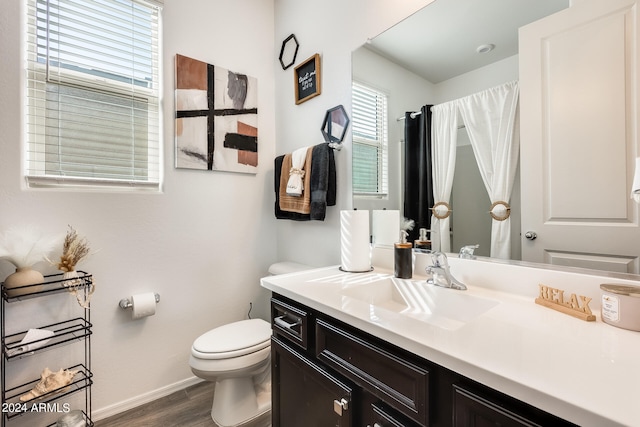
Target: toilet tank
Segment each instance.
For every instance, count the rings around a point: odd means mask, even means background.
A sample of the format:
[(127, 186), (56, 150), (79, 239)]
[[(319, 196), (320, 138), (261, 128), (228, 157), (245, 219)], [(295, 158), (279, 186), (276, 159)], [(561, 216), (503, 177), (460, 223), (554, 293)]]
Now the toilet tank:
[(270, 275), (276, 275), (296, 272), (300, 271), (307, 270), (314, 268), (314, 267), (307, 265), (289, 261), (282, 262), (278, 262), (273, 264), (269, 267), (268, 271)]

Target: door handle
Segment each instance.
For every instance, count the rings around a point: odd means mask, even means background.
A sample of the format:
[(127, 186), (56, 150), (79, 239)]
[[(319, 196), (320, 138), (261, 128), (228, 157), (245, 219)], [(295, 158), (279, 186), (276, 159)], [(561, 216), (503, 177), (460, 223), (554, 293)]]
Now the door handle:
[(340, 416), (342, 416), (344, 411), (348, 410), (348, 401), (344, 398), (340, 399), (342, 400), (334, 400), (334, 412)]
[(525, 238), (529, 240), (535, 240), (537, 237), (537, 233), (533, 231), (527, 231), (525, 234)]

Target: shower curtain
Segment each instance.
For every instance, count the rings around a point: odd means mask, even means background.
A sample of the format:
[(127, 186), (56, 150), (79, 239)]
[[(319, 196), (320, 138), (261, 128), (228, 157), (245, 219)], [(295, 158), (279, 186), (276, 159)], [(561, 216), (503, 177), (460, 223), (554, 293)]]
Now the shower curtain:
[(455, 168), (457, 143), (458, 111), (455, 101), (433, 106), (432, 140), (434, 204), (431, 220), (432, 228), (432, 249), (447, 252), (451, 252), (451, 247), (449, 206)]
[(518, 104), (519, 88), (517, 82), (511, 82), (458, 100), (459, 110), (470, 139), (483, 181), (498, 217), (508, 216), (504, 219), (492, 219), (491, 257), (511, 259), (511, 225), (506, 208), (510, 200), (519, 154), (519, 131)]
[(408, 241), (413, 242), (419, 236), (419, 228), (430, 229), (430, 208), (433, 204), (432, 172), (431, 155), (431, 124), (432, 120), (431, 105), (421, 107), (421, 113), (412, 118), (410, 113), (406, 113), (405, 117), (404, 188), (404, 205), (403, 213), (404, 217), (414, 220), (415, 224), (413, 230), (409, 231)]

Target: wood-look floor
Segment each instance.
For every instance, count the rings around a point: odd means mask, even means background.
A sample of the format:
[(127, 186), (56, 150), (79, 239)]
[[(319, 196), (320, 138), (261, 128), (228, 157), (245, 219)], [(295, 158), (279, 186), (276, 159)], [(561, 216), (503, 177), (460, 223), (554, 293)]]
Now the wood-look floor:
[[(130, 410), (93, 423), (95, 427), (220, 427), (211, 419), (211, 409), (215, 387), (214, 383), (205, 381), (167, 396)], [(241, 425), (243, 427), (271, 427), (271, 413), (269, 412)]]
[(211, 408), (214, 391), (214, 384), (210, 382), (202, 382), (165, 397), (106, 419), (95, 422), (95, 427), (217, 427), (211, 417)]

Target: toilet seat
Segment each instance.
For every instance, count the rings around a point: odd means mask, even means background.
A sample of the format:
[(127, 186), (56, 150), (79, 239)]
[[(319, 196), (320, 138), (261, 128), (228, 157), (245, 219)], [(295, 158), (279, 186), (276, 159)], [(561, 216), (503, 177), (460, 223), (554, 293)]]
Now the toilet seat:
[(269, 323), (260, 319), (250, 319), (236, 322), (218, 327), (203, 334), (194, 341), (191, 352), (194, 357), (201, 359), (207, 359), (212, 360), (233, 358), (257, 352), (270, 346), (271, 331), (271, 327)]

